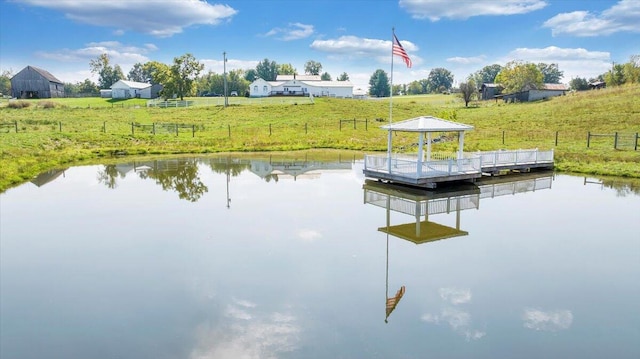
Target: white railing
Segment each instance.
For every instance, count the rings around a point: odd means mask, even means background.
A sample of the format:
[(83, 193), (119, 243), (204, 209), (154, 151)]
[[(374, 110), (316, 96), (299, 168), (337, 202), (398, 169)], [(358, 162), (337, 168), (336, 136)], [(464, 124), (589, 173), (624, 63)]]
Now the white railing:
[(364, 171), (370, 171), (384, 173), (410, 178), (423, 178), (455, 175), (459, 174), (480, 173), (481, 169), (480, 164), (480, 158), (473, 158), (451, 159), (439, 161), (434, 161), (422, 162), (420, 169), (418, 166), (418, 161), (414, 159), (389, 158), (388, 156), (365, 155), (364, 164)]
[(553, 163), (553, 150), (547, 151), (541, 151), (537, 149), (520, 149), (518, 150), (504, 150), (469, 153), (464, 154), (466, 158), (480, 157), (482, 162), (482, 167), (495, 167), (503, 165), (535, 164), (540, 163)]

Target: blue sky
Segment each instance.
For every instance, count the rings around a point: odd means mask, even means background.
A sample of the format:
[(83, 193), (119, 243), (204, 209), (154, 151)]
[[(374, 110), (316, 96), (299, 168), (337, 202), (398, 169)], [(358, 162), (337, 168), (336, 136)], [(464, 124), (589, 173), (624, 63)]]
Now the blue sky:
[(392, 27), (414, 63), (408, 69), (398, 57), (394, 58), (393, 84), (407, 83), (425, 78), (433, 68), (444, 67), (454, 74), (456, 84), (484, 66), (496, 63), (503, 65), (512, 59), (533, 62), (557, 63), (565, 75), (563, 83), (576, 76), (589, 78), (607, 71), (613, 63), (628, 62), (631, 55), (640, 53), (640, 0), (316, 0), (231, 1), (175, 0), (4, 0), (0, 5), (0, 70), (17, 72), (28, 65), (44, 68), (64, 82), (77, 82), (88, 78), (98, 81), (89, 71), (89, 61), (105, 53), (127, 73), (134, 63), (156, 60), (170, 65), (174, 57), (190, 52), (210, 70), (223, 73), (222, 52), (227, 52), (227, 70), (253, 68), (264, 57), (280, 63), (290, 63), (302, 74), (307, 60), (319, 61), (333, 79), (346, 71), (354, 85), (366, 88), (370, 77), (378, 69), (391, 70), (391, 41)]

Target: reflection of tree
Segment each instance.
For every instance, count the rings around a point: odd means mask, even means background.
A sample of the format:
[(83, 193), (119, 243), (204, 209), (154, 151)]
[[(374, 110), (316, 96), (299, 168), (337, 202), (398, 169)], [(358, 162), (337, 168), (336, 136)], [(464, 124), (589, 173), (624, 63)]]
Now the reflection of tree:
[(603, 179), (602, 183), (606, 187), (611, 188), (615, 190), (618, 197), (624, 197), (630, 194), (640, 195), (640, 180), (626, 179)]
[(154, 166), (147, 170), (139, 173), (140, 178), (144, 179), (149, 178), (154, 179), (165, 191), (170, 190), (176, 191), (179, 195), (179, 198), (195, 202), (203, 196), (208, 190), (207, 186), (202, 182), (198, 176), (199, 172), (196, 160), (184, 159), (178, 159), (167, 161), (155, 161)]
[(278, 176), (278, 174), (269, 174), (265, 176), (264, 175), (264, 179), (267, 183), (273, 180), (277, 183), (279, 179)]
[(234, 177), (238, 176), (245, 170), (250, 168), (250, 162), (238, 162), (234, 160), (221, 158), (215, 160), (211, 160), (209, 164), (211, 168), (214, 173), (224, 174), (228, 174)]
[[(105, 184), (108, 188), (113, 189), (117, 187), (117, 178), (119, 173), (115, 165), (103, 165), (104, 169), (98, 172), (98, 182)], [(120, 177), (124, 178), (124, 174)]]

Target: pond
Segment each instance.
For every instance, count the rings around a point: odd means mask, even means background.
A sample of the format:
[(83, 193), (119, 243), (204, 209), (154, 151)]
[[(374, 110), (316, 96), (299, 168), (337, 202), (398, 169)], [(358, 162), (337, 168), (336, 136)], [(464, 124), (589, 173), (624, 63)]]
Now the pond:
[(300, 152), (288, 154), (226, 155), (131, 161), (50, 171), (0, 195), (0, 357), (5, 358), (558, 358), (638, 358), (640, 333), (640, 190), (626, 183), (544, 172), (489, 178), (474, 185), (453, 186), (433, 191), (412, 191), (366, 180), (362, 174), (362, 154), (337, 152)]

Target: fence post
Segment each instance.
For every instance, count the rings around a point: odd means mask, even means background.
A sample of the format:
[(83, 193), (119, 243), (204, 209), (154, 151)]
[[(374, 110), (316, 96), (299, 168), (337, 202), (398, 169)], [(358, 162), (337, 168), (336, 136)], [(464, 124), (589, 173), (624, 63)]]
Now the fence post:
[(103, 124), (103, 133), (106, 133), (106, 121), (104, 121)]
[(502, 134), (502, 143), (504, 146), (505, 142), (505, 132), (503, 129)]
[(587, 148), (591, 147), (590, 146), (590, 135), (591, 137), (590, 132), (589, 130), (587, 137)]
[(356, 120), (354, 117), (353, 121), (354, 131), (356, 128)]
[(269, 125), (269, 136), (273, 135), (272, 134), (272, 127), (270, 123)]
[(152, 123), (152, 134), (154, 135), (156, 134), (155, 123)]
[(132, 121), (131, 126), (131, 131), (133, 137), (134, 134), (134, 124)]
[(305, 134), (308, 134), (308, 130), (307, 123), (305, 123)]
[(18, 127), (17, 120), (14, 120), (15, 132), (18, 133)]
[(192, 125), (192, 137), (195, 137), (195, 125)]
[(558, 131), (556, 131), (555, 134), (555, 145), (557, 148), (558, 142)]
[(179, 130), (179, 126), (176, 122), (175, 126), (176, 132), (176, 136), (180, 135), (179, 134), (178, 132)]
[(60, 120), (59, 123), (59, 132), (62, 132), (62, 124)]
[(228, 126), (228, 136), (230, 139), (231, 135), (231, 132), (230, 123)]
[(614, 149), (617, 149), (618, 137), (618, 132), (615, 132), (614, 137)]
[(634, 150), (635, 151), (637, 151), (638, 145), (638, 140), (639, 136), (637, 132), (635, 135)]
[(368, 119), (365, 119), (365, 131), (368, 131)]
[(341, 132), (342, 126), (342, 120), (339, 120), (339, 129)]

